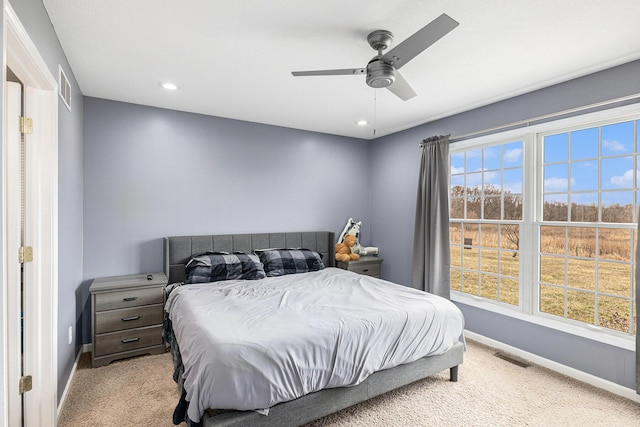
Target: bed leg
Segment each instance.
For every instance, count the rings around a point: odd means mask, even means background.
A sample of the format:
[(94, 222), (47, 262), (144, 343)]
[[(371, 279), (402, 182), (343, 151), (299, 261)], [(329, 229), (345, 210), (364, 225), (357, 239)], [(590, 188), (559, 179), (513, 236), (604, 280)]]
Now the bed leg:
[(458, 366), (455, 366), (450, 368), (450, 381), (453, 382), (457, 382), (458, 380)]

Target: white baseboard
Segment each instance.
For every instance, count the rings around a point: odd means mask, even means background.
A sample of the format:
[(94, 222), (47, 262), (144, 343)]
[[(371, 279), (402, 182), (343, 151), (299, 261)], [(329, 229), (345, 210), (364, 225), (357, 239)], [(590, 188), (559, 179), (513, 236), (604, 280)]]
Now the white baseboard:
[(75, 360), (63, 392), (60, 401), (58, 405), (56, 418), (59, 418), (65, 402), (67, 396), (73, 380), (81, 355), (88, 352), (92, 351), (92, 344), (83, 344)]
[(497, 349), (504, 351), (538, 365), (583, 382), (605, 390), (638, 403), (640, 403), (640, 395), (633, 390), (612, 382), (570, 367), (528, 352), (473, 332), (466, 330), (463, 332), (467, 338)]

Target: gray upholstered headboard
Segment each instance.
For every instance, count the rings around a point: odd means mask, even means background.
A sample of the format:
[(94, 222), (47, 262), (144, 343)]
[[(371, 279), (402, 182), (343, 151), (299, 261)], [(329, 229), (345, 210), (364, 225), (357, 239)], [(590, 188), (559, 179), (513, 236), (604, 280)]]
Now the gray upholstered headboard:
[(164, 238), (164, 270), (169, 283), (182, 282), (185, 278), (185, 265), (192, 255), (207, 251), (219, 251), (252, 253), (255, 249), (276, 248), (303, 248), (317, 251), (322, 255), (325, 266), (335, 266), (335, 236), (333, 232), (320, 231), (322, 232), (292, 232), (249, 234), (209, 235), (199, 236), (176, 236)]

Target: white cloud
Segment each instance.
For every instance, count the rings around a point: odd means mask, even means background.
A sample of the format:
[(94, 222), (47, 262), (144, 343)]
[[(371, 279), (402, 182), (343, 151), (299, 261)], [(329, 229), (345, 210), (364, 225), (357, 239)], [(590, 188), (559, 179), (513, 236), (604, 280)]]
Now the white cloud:
[(466, 185), (470, 187), (475, 186), (480, 186), (482, 183), (481, 174), (479, 173), (475, 173), (471, 174), (467, 174), (466, 177)]
[[(610, 183), (616, 186), (621, 187), (627, 187), (625, 188), (633, 187), (633, 169), (626, 171), (623, 175), (619, 176), (612, 176), (610, 179)], [(640, 169), (637, 173), (637, 181), (640, 180)]]
[(512, 163), (519, 162), (521, 159), (522, 149), (520, 148), (513, 148), (515, 149), (508, 150), (505, 152), (504, 157), (505, 162)]
[(485, 170), (484, 175), (484, 182), (485, 184), (489, 184), (494, 183), (494, 181), (498, 179), (499, 181), (500, 176), (498, 172), (493, 171), (487, 172)]
[(603, 140), (602, 143), (603, 148), (607, 148), (609, 150), (613, 152), (622, 152), (626, 151), (625, 145), (622, 143), (616, 140), (611, 141)]
[(499, 157), (500, 153), (500, 148), (499, 146), (495, 146), (493, 147), (488, 147), (483, 149), (484, 157), (485, 159), (490, 158), (494, 158)]
[(451, 175), (458, 174), (464, 173), (465, 169), (464, 167), (460, 167), (458, 168), (452, 165), (451, 168)]
[[(567, 191), (569, 182), (567, 178), (557, 177), (551, 177), (544, 180), (544, 190), (550, 192), (563, 191)], [(572, 177), (571, 182), (571, 186), (575, 185), (575, 181)]]

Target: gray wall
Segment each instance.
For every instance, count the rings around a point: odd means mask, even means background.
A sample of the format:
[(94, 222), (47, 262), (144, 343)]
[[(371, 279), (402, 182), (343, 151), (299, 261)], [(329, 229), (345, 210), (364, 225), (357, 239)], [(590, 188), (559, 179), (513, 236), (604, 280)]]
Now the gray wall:
[[(328, 230), (339, 233), (349, 217), (363, 220), (363, 244), (368, 243), (369, 227), (369, 141), (341, 137), (85, 97), (84, 106), (84, 289), (95, 277), (162, 271), (162, 236), (285, 231)], [(90, 342), (90, 325), (86, 321), (84, 342)]]
[[(369, 142), (351, 139), (82, 97), (74, 77), (40, 0), (9, 0), (54, 76), (60, 63), (72, 83), (73, 107), (71, 113), (59, 102), (59, 209), (58, 398), (62, 393), (81, 342), (90, 342), (88, 308), (88, 284), (94, 277), (161, 270), (161, 239), (164, 235), (322, 229), (340, 231), (349, 215), (363, 221), (363, 243), (381, 246), (384, 277), (410, 286), (414, 215), (420, 140), (431, 135), (451, 133), (456, 135), (640, 91), (640, 61), (629, 64)], [(468, 329), (632, 388), (635, 354), (462, 305)], [(73, 346), (66, 343), (69, 325), (77, 329)], [(584, 354), (597, 355), (587, 359)]]
[[(373, 172), (371, 184), (371, 240), (379, 246), (384, 258), (383, 278), (411, 286), (413, 231), (420, 152), (418, 143), (426, 137), (443, 134), (460, 135), (542, 115), (561, 111), (640, 92), (640, 60), (627, 64), (437, 121), (372, 141), (371, 166)], [(459, 304), (466, 317), (468, 329), (494, 339), (628, 387), (635, 388), (635, 353), (538, 326), (468, 306)]]
[[(83, 204), (82, 145), (83, 97), (43, 5), (41, 0), (11, 0), (10, 3), (55, 79), (58, 75), (58, 64), (61, 64), (71, 84), (72, 100), (72, 112), (68, 111), (62, 102), (58, 102), (58, 135), (59, 153), (58, 214), (59, 218), (58, 229), (58, 388), (58, 398), (61, 397), (80, 345), (81, 313), (76, 310), (77, 303), (76, 292), (82, 281), (82, 242)], [(71, 325), (74, 329), (75, 337), (72, 344), (68, 344), (68, 330)]]

